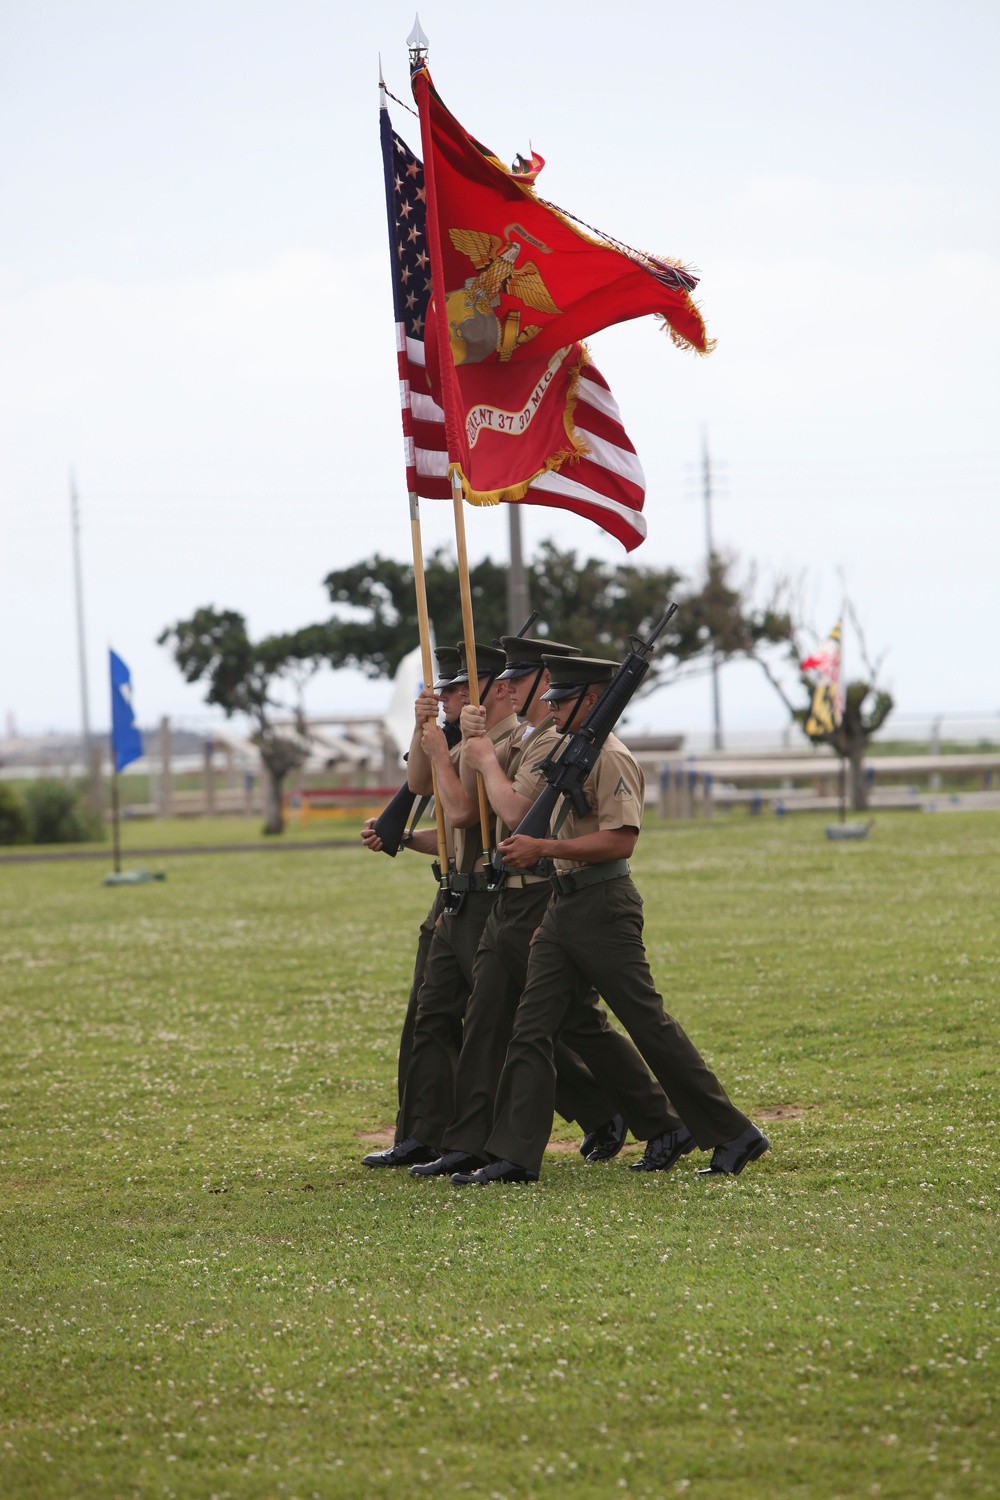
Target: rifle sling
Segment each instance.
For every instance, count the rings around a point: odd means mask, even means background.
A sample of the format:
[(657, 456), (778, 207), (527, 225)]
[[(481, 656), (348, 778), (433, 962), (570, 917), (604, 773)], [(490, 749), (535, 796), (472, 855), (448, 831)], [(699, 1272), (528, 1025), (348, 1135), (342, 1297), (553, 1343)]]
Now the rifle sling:
[(432, 799), (430, 795), (422, 796), (417, 800), (415, 810), (411, 818), (408, 831), (412, 834), (422, 818), (428, 807)]
[(556, 839), (562, 826), (572, 809), (572, 806), (568, 792), (562, 796), (562, 804), (552, 830), (552, 838)]

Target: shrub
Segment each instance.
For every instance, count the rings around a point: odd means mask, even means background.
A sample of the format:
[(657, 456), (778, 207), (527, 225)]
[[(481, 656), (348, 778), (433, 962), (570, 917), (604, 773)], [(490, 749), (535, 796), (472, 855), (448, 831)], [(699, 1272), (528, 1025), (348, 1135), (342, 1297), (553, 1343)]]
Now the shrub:
[(0, 845), (28, 843), (30, 835), (28, 810), (23, 799), (15, 789), (0, 781)]
[(84, 806), (79, 789), (61, 781), (44, 779), (29, 784), (24, 794), (28, 815), (29, 838), (32, 843), (70, 843), (91, 841), (102, 837), (103, 831), (100, 821)]

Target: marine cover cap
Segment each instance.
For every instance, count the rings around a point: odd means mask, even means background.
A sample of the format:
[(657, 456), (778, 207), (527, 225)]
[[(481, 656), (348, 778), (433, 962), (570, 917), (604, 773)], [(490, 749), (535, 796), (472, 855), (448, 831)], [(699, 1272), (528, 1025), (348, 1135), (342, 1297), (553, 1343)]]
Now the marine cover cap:
[[(475, 646), (477, 673), (479, 677), (494, 677), (506, 664), (506, 652), (496, 647), (484, 645), (477, 642)], [(464, 641), (459, 643), (458, 648), (460, 667), (456, 680), (458, 682), (468, 682), (468, 665)]]
[(550, 673), (551, 685), (542, 696), (544, 701), (557, 702), (583, 693), (591, 686), (604, 685), (612, 680), (619, 668), (619, 662), (579, 656), (574, 657), (544, 656), (543, 660)]
[(562, 657), (579, 656), (579, 648), (546, 639), (505, 635), (500, 638), (506, 654), (507, 669), (500, 673), (498, 680), (505, 681), (535, 673), (545, 668), (544, 655), (549, 655)]
[(440, 691), (455, 684), (461, 666), (458, 646), (444, 646), (435, 649), (434, 654), (437, 664), (437, 675), (433, 684), (433, 691)]

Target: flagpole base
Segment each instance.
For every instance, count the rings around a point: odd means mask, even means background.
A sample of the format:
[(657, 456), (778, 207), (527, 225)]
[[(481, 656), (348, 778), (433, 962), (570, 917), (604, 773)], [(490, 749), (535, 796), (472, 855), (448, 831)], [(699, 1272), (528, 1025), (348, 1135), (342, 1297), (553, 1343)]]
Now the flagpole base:
[(825, 832), (828, 839), (834, 841), (857, 840), (867, 839), (873, 823), (870, 821), (866, 823), (840, 823), (826, 826)]
[(105, 886), (135, 885), (166, 880), (166, 873), (162, 871), (156, 872), (150, 872), (140, 869), (125, 871), (113, 872), (107, 875), (102, 882)]

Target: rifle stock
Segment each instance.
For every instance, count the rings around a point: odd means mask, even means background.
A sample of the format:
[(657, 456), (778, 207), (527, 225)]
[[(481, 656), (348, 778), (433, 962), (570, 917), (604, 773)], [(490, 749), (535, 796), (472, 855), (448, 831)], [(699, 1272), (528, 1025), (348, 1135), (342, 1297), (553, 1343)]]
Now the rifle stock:
[[(382, 841), (382, 852), (394, 858), (398, 852), (411, 810), (419, 795), (410, 789), (404, 781), (373, 825), (374, 831)], [(444, 733), (450, 749), (461, 739), (461, 730), (457, 724), (445, 723)], [(423, 806), (418, 817), (422, 815)]]
[(374, 823), (374, 831), (382, 841), (382, 852), (394, 858), (398, 852), (407, 821), (417, 795), (404, 783), (398, 790)]

